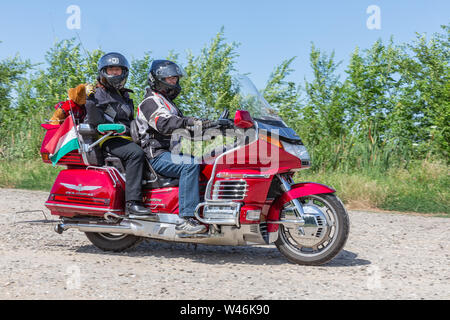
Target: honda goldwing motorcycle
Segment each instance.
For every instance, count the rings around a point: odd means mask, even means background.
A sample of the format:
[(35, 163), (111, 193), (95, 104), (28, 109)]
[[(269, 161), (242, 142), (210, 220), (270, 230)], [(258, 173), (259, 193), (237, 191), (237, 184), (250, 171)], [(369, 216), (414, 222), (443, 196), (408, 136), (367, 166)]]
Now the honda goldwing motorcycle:
[[(123, 251), (136, 245), (146, 238), (177, 242), (216, 245), (263, 245), (274, 244), (290, 262), (307, 265), (319, 265), (328, 262), (342, 250), (349, 235), (349, 219), (346, 209), (331, 187), (311, 182), (294, 183), (293, 176), (295, 172), (310, 167), (310, 157), (303, 143), (293, 129), (289, 128), (264, 99), (247, 77), (237, 76), (236, 81), (240, 99), (239, 107), (233, 120), (228, 119), (228, 110), (224, 111), (211, 132), (202, 134), (202, 139), (216, 137), (218, 131), (225, 136), (229, 131), (233, 136), (231, 144), (218, 146), (201, 158), (200, 190), (201, 202), (195, 210), (195, 217), (209, 228), (206, 233), (194, 235), (177, 234), (174, 227), (183, 221), (178, 215), (178, 180), (160, 175), (154, 171), (149, 162), (142, 184), (145, 204), (155, 215), (147, 216), (126, 215), (124, 193), (126, 177), (124, 167), (120, 159), (102, 152), (99, 146), (100, 141), (122, 130), (121, 125), (101, 125), (95, 128), (83, 123), (76, 125), (79, 149), (72, 151), (59, 160), (58, 164), (67, 167), (58, 174), (45, 205), (60, 221), (54, 229), (60, 234), (69, 229), (81, 230), (95, 246), (106, 251)], [(47, 131), (42, 145), (51, 139), (58, 126), (42, 125)], [(134, 141), (139, 144), (136, 125), (132, 122), (131, 133)], [(44, 162), (50, 163), (49, 155), (42, 146), (41, 154)]]

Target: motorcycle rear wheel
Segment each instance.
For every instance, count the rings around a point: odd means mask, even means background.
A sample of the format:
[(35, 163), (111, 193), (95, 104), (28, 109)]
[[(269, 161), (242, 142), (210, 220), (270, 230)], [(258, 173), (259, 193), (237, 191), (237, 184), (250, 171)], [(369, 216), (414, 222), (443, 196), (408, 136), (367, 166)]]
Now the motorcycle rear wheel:
[[(335, 194), (319, 194), (298, 198), (305, 209), (317, 210), (319, 217), (324, 217), (326, 221), (326, 226), (321, 230), (317, 231), (317, 239), (313, 236), (306, 237), (303, 242), (302, 237), (297, 228), (288, 228), (280, 224), (278, 239), (274, 242), (279, 251), (291, 262), (302, 265), (321, 265), (326, 263), (333, 259), (343, 248), (348, 238), (350, 224), (348, 214), (340, 199)], [(280, 213), (280, 221), (284, 218), (283, 213)]]
[(135, 247), (140, 244), (143, 240), (143, 238), (134, 235), (120, 234), (101, 233), (85, 232), (87, 237), (94, 246), (104, 251), (121, 252)]

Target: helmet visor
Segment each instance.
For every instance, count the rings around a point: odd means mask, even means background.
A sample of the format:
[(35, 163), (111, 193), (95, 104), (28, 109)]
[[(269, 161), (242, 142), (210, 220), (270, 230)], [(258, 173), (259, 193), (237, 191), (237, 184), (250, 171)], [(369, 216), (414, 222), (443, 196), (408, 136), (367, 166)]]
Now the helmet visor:
[(178, 77), (180, 78), (186, 76), (186, 73), (184, 69), (180, 66), (174, 63), (170, 63), (172, 64), (162, 65), (158, 66), (154, 72), (157, 77), (161, 80), (162, 80), (169, 77)]

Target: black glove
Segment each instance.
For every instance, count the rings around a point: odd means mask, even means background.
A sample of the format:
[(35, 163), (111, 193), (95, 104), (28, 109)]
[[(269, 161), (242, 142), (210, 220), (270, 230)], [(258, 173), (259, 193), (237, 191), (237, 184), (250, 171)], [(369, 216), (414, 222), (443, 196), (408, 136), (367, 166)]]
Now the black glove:
[(201, 125), (203, 130), (216, 126), (217, 126), (217, 122), (216, 124), (215, 121), (207, 120), (201, 120)]
[(231, 128), (235, 127), (234, 126), (234, 122), (232, 120), (228, 119), (219, 119), (217, 122), (218, 126), (219, 126), (224, 129)]
[(200, 119), (192, 117), (188, 117), (186, 123), (186, 128), (190, 130), (201, 129), (201, 130), (205, 130), (212, 127), (216, 126), (218, 124), (213, 121), (204, 119)]
[(192, 127), (196, 125), (196, 122), (200, 120), (201, 119), (198, 119), (194, 117), (186, 117), (185, 120), (185, 127)]

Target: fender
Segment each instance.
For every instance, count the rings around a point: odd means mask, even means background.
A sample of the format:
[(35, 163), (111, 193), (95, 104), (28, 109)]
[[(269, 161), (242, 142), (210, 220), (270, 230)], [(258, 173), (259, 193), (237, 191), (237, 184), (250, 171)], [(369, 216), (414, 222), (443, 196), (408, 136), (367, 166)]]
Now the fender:
[(267, 232), (277, 232), (279, 225), (270, 223), (270, 221), (275, 221), (279, 220), (279, 216), (281, 208), (288, 202), (294, 199), (310, 195), (319, 194), (330, 193), (334, 193), (337, 191), (330, 187), (322, 184), (310, 182), (303, 182), (291, 186), (291, 190), (282, 194), (279, 198), (277, 198), (271, 206), (267, 218)]

